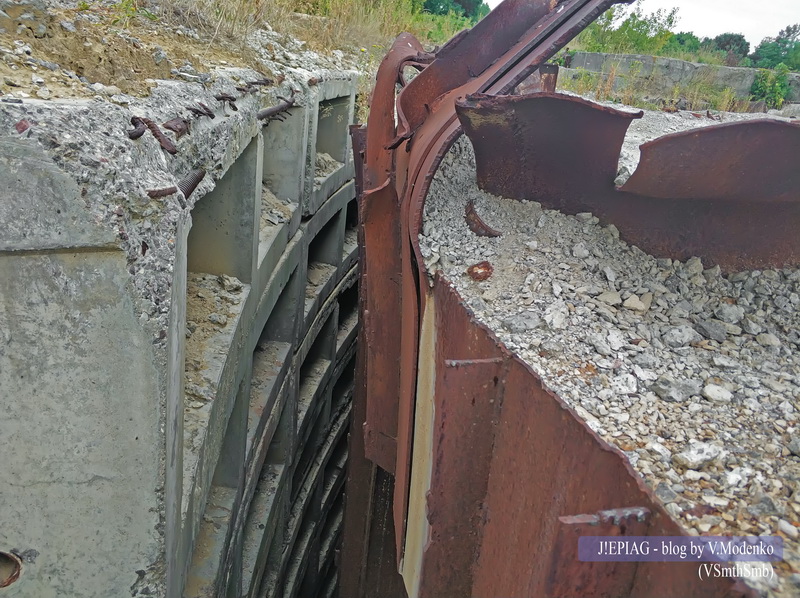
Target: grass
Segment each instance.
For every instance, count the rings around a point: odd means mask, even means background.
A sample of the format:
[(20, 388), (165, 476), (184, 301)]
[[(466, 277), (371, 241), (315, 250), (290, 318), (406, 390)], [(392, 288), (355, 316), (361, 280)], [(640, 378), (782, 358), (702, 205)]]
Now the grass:
[(374, 82), (373, 77), (381, 60), (398, 34), (405, 31), (413, 34), (425, 45), (432, 46), (444, 43), (460, 31), (472, 25), (471, 20), (452, 14), (439, 16), (413, 9), (413, 0), (161, 0), (158, 10), (150, 9), (148, 0), (120, 0), (109, 8), (91, 0), (82, 0), (79, 8), (109, 15), (112, 22), (126, 28), (135, 26), (138, 21), (155, 20), (171, 26), (181, 25), (197, 30), (208, 42), (208, 47), (221, 46), (245, 56), (250, 53), (244, 41), (250, 33), (267, 25), (277, 32), (291, 35), (307, 43), (308, 48), (327, 55), (334, 50), (343, 50), (356, 58), (363, 80), (359, 86), (360, 112), (366, 114), (369, 94)]
[(631, 106), (648, 109), (659, 109), (670, 106), (677, 106), (682, 99), (685, 104), (686, 109), (695, 111), (710, 109), (731, 112), (745, 112), (749, 106), (749, 99), (738, 98), (730, 87), (723, 88), (713, 84), (713, 73), (698, 77), (687, 83), (675, 86), (669, 97), (664, 97), (662, 106), (656, 104), (648, 97), (658, 95), (652, 92), (649, 78), (640, 76), (641, 66), (637, 70), (635, 62), (629, 73), (622, 75), (618, 73), (616, 65), (612, 65), (608, 73), (595, 73), (578, 68), (574, 74), (563, 73), (559, 76), (558, 85), (559, 89), (593, 97), (599, 101), (619, 102)]
[[(436, 44), (446, 41), (461, 29), (470, 26), (469, 20), (455, 15), (438, 16), (412, 10), (412, 0), (162, 0), (159, 17), (169, 23), (184, 24), (221, 39), (238, 40), (267, 23), (276, 31), (291, 34), (308, 43), (309, 47), (317, 51), (326, 52), (336, 49), (355, 51), (376, 46), (386, 48), (400, 32), (407, 31), (417, 36), (421, 41)], [(126, 14), (130, 14), (130, 5), (134, 0), (122, 0), (117, 6), (127, 5)]]

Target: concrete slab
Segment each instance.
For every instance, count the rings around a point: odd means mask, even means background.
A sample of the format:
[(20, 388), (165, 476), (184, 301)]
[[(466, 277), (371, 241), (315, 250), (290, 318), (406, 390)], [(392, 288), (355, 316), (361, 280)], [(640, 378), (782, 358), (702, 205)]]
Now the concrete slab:
[(294, 347), (298, 336), (303, 306), (303, 294), (306, 284), (306, 243), (302, 232), (298, 232), (289, 243), (259, 298), (252, 326), (254, 332), (249, 339), (251, 351), (255, 349), (256, 343), (260, 340), (264, 341), (273, 340), (290, 343)]
[(216, 188), (199, 200), (192, 211), (193, 224), (188, 239), (188, 270), (192, 272), (203, 272), (232, 276), (245, 283), (252, 283), (256, 278), (256, 274), (259, 237), (261, 180), (262, 176), (263, 142), (261, 135), (257, 135), (249, 144), (242, 154), (218, 182)]
[(81, 191), (73, 177), (62, 171), (49, 157), (44, 154), (38, 144), (29, 140), (5, 138), (0, 138), (0, 227), (3, 231), (0, 241), (0, 252), (8, 252), (72, 248), (106, 248), (116, 246), (117, 238), (111, 230), (96, 223), (87, 210), (81, 196)]
[(223, 586), (223, 559), (229, 539), (237, 489), (221, 486), (213, 486), (211, 490), (201, 526), (196, 541), (195, 548), (184, 591), (183, 598), (215, 598), (218, 594), (218, 587)]
[(130, 277), (125, 255), (118, 251), (99, 252), (0, 255), (0, 279), (3, 285), (0, 307), (0, 387), (5, 398), (0, 426), (3, 448), (0, 475), (4, 481), (0, 514), (0, 546), (31, 555), (18, 581), (3, 590), (3, 597), (37, 598), (130, 596), (144, 582), (163, 581), (163, 542), (159, 517), (163, 490), (164, 440), (161, 434), (161, 378), (150, 336), (142, 328), (129, 290)]
[(245, 528), (242, 563), (243, 575), (242, 595), (248, 598), (256, 598), (256, 592), (263, 576), (267, 558), (267, 552), (275, 537), (280, 537), (282, 529), (278, 527), (282, 510), (288, 511), (288, 499), (287, 468), (282, 465), (267, 465), (261, 475), (249, 511)]
[(250, 333), (249, 324), (243, 316), (250, 296), (250, 285), (243, 285), (239, 291), (226, 291), (220, 278), (207, 274), (190, 274), (187, 289), (187, 328), (193, 322), (195, 330), (187, 340), (186, 353), (186, 399), (184, 417), (184, 470), (182, 512), (183, 526), (183, 545), (188, 552), (199, 529), (214, 471), (222, 449), (222, 445), (239, 386), (249, 365), (250, 353), (243, 351)]

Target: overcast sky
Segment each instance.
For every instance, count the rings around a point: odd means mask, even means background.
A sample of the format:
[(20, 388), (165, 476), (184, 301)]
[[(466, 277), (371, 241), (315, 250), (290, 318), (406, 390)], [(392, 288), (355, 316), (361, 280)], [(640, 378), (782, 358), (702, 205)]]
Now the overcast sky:
[[(678, 7), (678, 21), (675, 31), (690, 31), (701, 37), (713, 37), (719, 34), (728, 32), (743, 33), (753, 48), (766, 36), (774, 37), (780, 29), (795, 23), (800, 23), (800, 0), (766, 0), (762, 2), (755, 2), (751, 0), (640, 0), (644, 14), (650, 14), (660, 8), (667, 9)], [(502, 0), (483, 0), (493, 9)]]

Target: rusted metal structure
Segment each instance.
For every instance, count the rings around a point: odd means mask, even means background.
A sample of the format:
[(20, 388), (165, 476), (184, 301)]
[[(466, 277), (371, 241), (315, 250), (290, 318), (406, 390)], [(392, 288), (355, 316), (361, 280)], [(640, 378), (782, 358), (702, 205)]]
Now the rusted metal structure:
[[(520, 91), (545, 91), (521, 96), (507, 96), (615, 0), (506, 0), (470, 31), (456, 37), (432, 56), (410, 35), (400, 35), (379, 69), (368, 127), (353, 129), (361, 223), (361, 328), (342, 565), (341, 597), (403, 596), (441, 598), (475, 596), (536, 596), (739, 597), (755, 595), (738, 579), (698, 581), (696, 567), (682, 563), (581, 563), (576, 558), (577, 535), (679, 535), (683, 533), (618, 450), (605, 443), (522, 362), (477, 321), (446, 280), (436, 275), (431, 286), (417, 243), (427, 189), (443, 156), (462, 132), (469, 134), (477, 152), (479, 184), (489, 191), (544, 201), (556, 187), (562, 202), (550, 205), (568, 211), (592, 211), (617, 225), (622, 233), (650, 251), (667, 255), (688, 249), (727, 267), (798, 261), (800, 249), (783, 220), (798, 222), (798, 203), (787, 190), (798, 182), (788, 163), (770, 165), (770, 175), (782, 181), (791, 176), (787, 188), (765, 188), (763, 179), (739, 172), (757, 151), (736, 160), (730, 151), (714, 160), (715, 177), (701, 176), (700, 165), (673, 193), (652, 159), (684, 160), (686, 151), (714, 152), (738, 134), (733, 126), (710, 127), (681, 141), (660, 140), (646, 146), (641, 168), (622, 189), (613, 188), (616, 162), (630, 115), (553, 95), (554, 71), (521, 86)], [(680, 229), (686, 219), (663, 217), (670, 208), (679, 212), (691, 205), (690, 217), (726, 215), (723, 226), (740, 223), (734, 232), (745, 245), (732, 257), (730, 242), (720, 250), (714, 235), (707, 244)], [(766, 144), (797, 146), (799, 129), (769, 126)], [(742, 212), (760, 208), (761, 226), (777, 228), (766, 249), (762, 231), (744, 229)], [(402, 71), (410, 65), (422, 71), (408, 85)], [(727, 192), (744, 184), (754, 195), (728, 197)], [(582, 167), (567, 152), (587, 158)], [(557, 146), (573, 135), (568, 151)], [(650, 208), (656, 209), (657, 223), (649, 221)]]

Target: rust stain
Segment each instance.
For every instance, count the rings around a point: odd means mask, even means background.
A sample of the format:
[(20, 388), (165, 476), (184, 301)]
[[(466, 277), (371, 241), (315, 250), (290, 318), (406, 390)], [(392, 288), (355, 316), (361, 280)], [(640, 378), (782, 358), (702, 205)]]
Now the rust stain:
[(469, 267), (467, 270), (468, 275), (474, 280), (479, 281), (484, 281), (491, 277), (493, 270), (492, 265), (487, 261), (483, 261)]

